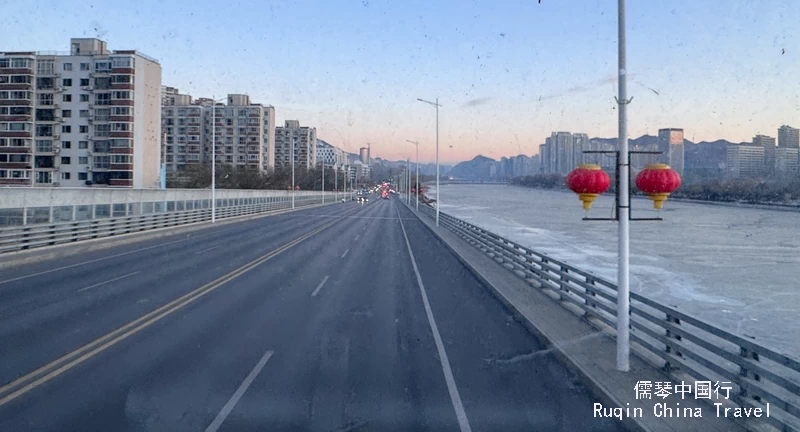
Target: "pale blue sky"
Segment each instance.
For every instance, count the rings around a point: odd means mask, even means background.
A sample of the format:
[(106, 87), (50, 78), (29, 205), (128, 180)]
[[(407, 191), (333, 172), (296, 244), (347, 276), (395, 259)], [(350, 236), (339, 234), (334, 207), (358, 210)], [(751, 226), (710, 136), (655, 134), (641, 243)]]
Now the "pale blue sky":
[[(480, 153), (492, 157), (534, 153), (552, 130), (566, 130), (607, 137), (616, 136), (615, 82), (617, 45), (616, 0), (470, 1), (333, 1), (197, 1), (75, 2), (63, 0), (5, 1), (0, 18), (0, 50), (68, 50), (69, 37), (102, 37), (112, 49), (137, 49), (161, 61), (164, 82), (196, 97), (248, 92), (255, 101), (275, 105), (279, 122), (291, 118), (317, 127), (321, 138), (353, 151), (370, 141), (376, 156), (398, 158), (414, 154), (406, 139), (422, 140), (421, 158), (433, 160), (434, 109), (415, 101), (416, 97), (441, 99), (441, 160), (460, 161)], [(628, 0), (629, 93), (635, 97), (630, 109), (630, 136), (656, 132), (659, 127), (683, 127), (689, 139), (749, 140), (757, 132), (774, 136), (780, 124), (800, 125), (800, 9), (796, 0)]]

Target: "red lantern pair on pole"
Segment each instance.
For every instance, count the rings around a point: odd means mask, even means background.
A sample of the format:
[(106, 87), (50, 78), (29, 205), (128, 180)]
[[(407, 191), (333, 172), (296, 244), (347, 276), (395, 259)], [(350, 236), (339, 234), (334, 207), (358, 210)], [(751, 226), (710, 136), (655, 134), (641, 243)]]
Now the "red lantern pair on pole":
[[(680, 186), (681, 182), (680, 175), (665, 164), (650, 164), (636, 176), (636, 184), (639, 189), (647, 194), (653, 202), (656, 209), (661, 209), (668, 196)], [(566, 179), (567, 184), (571, 190), (579, 195), (579, 199), (583, 202), (583, 208), (588, 211), (596, 198), (610, 187), (610, 177), (598, 165), (590, 164), (584, 164), (579, 166), (568, 175)]]

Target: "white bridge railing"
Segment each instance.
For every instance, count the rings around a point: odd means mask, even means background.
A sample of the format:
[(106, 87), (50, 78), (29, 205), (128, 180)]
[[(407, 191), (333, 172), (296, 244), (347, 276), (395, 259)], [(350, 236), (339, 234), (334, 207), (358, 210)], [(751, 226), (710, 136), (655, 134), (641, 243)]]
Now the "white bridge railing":
[[(160, 228), (175, 226), (211, 220), (211, 206), (210, 191), (202, 189), (130, 190), (121, 189), (59, 188), (1, 188), (0, 193), (0, 253)], [(268, 190), (216, 190), (216, 218), (220, 219), (292, 208), (292, 192)], [(323, 193), (318, 191), (296, 191), (294, 195), (295, 207), (301, 207), (323, 203)], [(332, 203), (344, 197), (344, 192), (324, 192), (324, 203)]]
[[(770, 404), (770, 416), (757, 419), (767, 421), (781, 431), (800, 430), (800, 361), (659, 303), (636, 293), (631, 293), (631, 332), (632, 348), (643, 358), (661, 367), (678, 381), (705, 381), (730, 387), (730, 401), (741, 407), (766, 409), (766, 403)], [(608, 281), (440, 211), (440, 224), (523, 279), (534, 288), (542, 290), (571, 310), (601, 327), (616, 328), (616, 285)], [(420, 212), (434, 219), (435, 212), (433, 207), (420, 205)]]

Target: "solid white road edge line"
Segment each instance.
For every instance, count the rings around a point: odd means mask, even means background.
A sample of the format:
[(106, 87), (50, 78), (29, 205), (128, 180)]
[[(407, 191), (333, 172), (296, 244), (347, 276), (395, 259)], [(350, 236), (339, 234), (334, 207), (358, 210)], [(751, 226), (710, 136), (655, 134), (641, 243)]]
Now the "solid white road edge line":
[(400, 217), (399, 209), (396, 208), (398, 218), (405, 240), (422, 298), (425, 310), (433, 335), (448, 389), (453, 407), (454, 408), (461, 432), (471, 432), (471, 428), (457, 388), (450, 364), (436, 323), (434, 318), (423, 282), (417, 266), (415, 258), (402, 220)]

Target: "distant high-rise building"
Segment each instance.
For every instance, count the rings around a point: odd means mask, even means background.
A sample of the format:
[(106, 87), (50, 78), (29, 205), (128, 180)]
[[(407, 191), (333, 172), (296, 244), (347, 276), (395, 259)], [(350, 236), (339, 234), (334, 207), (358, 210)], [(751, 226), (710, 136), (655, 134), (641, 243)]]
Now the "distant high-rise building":
[(775, 173), (776, 165), (776, 142), (775, 138), (760, 134), (753, 137), (753, 145), (764, 147), (764, 174), (768, 175), (772, 175)]
[[(547, 163), (549, 159), (549, 148), (547, 144), (539, 144), (539, 168), (538, 172), (543, 174), (549, 172)], [(549, 138), (545, 139), (549, 141)]]
[(575, 167), (573, 161), (573, 137), (571, 133), (567, 132), (555, 132), (551, 134), (551, 143), (554, 147), (556, 168), (555, 172), (562, 175), (565, 175), (572, 171)]
[(800, 172), (800, 148), (793, 148), (779, 147), (774, 149), (775, 155), (773, 169), (774, 174), (780, 177), (796, 177)]
[(583, 133), (574, 133), (573, 136), (573, 150), (572, 159), (573, 169), (579, 165), (584, 163), (584, 155), (582, 151), (589, 150), (589, 138), (587, 134)]
[(800, 129), (794, 128), (786, 125), (782, 125), (778, 130), (778, 146), (784, 148), (800, 148)]
[(756, 135), (753, 139), (753, 145), (761, 146), (765, 147), (772, 146), (774, 147), (776, 145), (776, 141), (774, 137), (770, 137), (765, 135)]
[[(285, 127), (277, 127), (275, 134), (276, 140), (275, 167), (291, 167), (293, 159), (296, 168), (302, 167), (307, 169), (316, 166), (316, 149), (317, 145), (316, 128), (310, 127), (301, 127), (298, 120), (285, 120)], [(294, 156), (291, 155), (291, 149), (294, 141)]]
[(684, 150), (685, 158), (685, 174), (708, 178), (716, 178), (720, 177), (726, 172), (727, 164), (727, 144), (723, 141), (718, 141), (714, 142), (707, 142), (700, 144), (688, 144)]
[(758, 177), (763, 175), (765, 170), (764, 157), (764, 146), (731, 144), (727, 146), (726, 169), (726, 175), (733, 177)]
[(368, 147), (361, 147), (359, 150), (359, 158), (362, 163), (366, 165), (370, 165), (370, 148)]
[(658, 130), (658, 146), (657, 151), (663, 152), (658, 159), (661, 163), (665, 163), (681, 175), (684, 170), (684, 133), (683, 129), (671, 128), (666, 128)]

